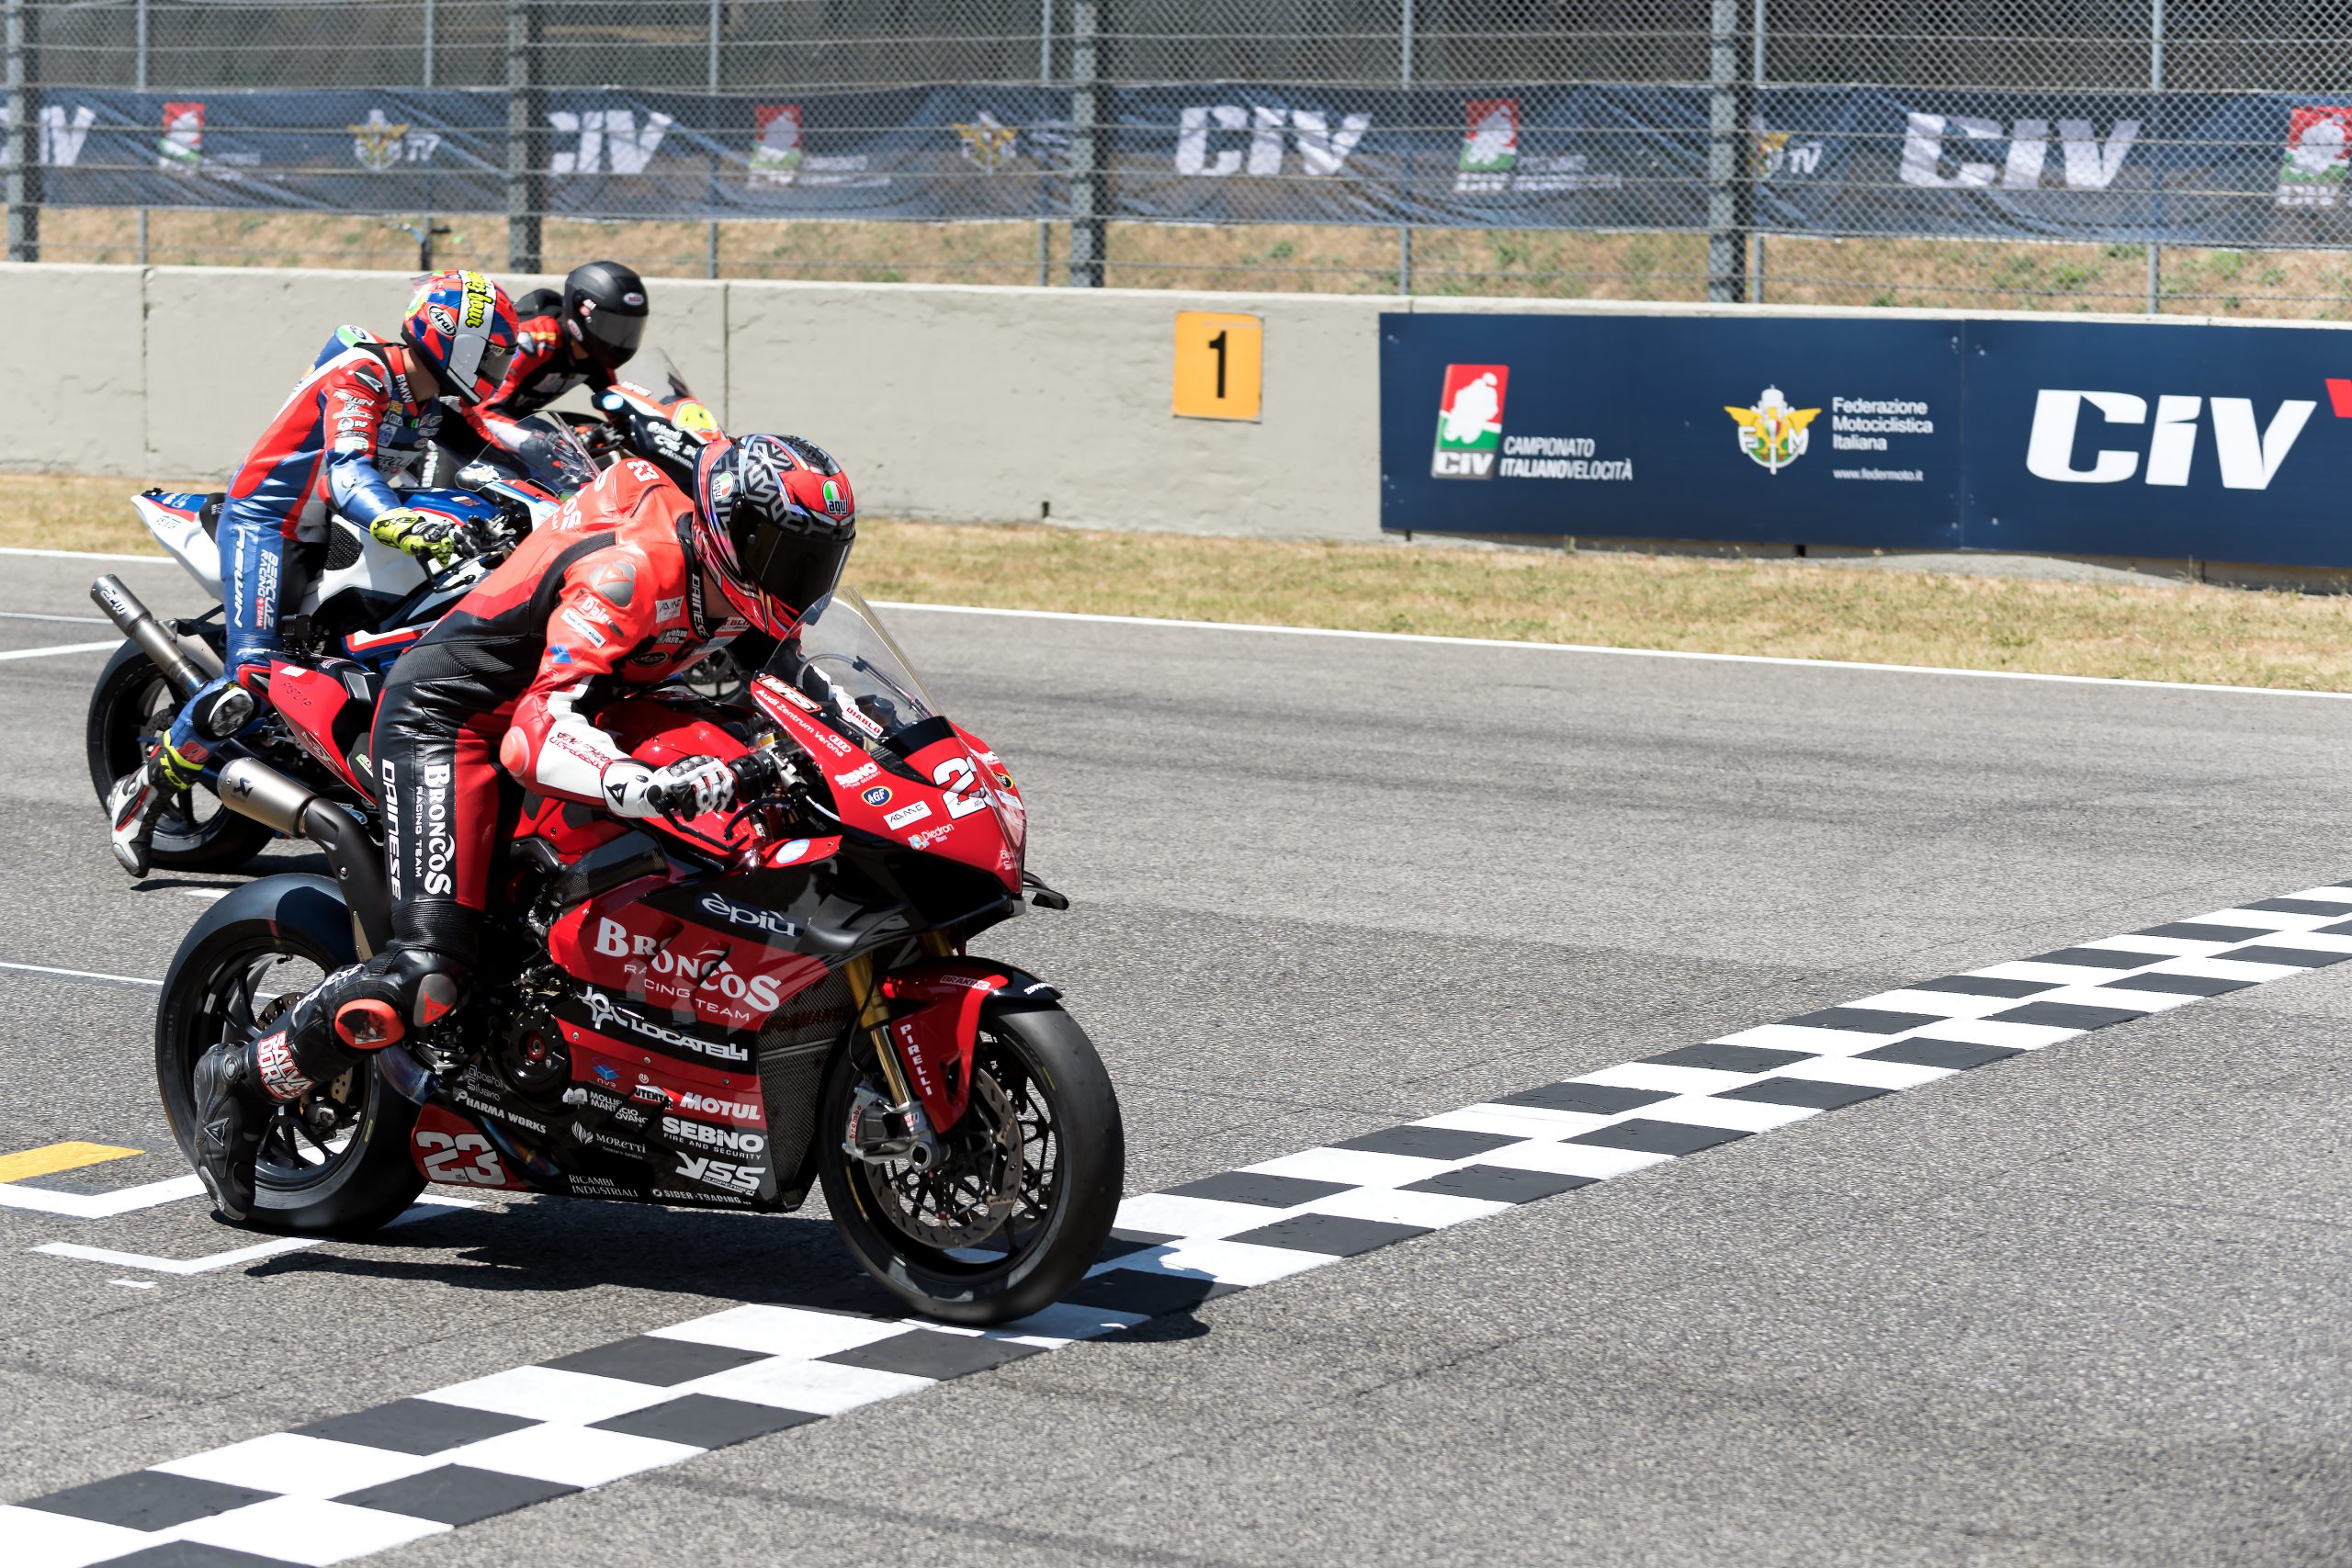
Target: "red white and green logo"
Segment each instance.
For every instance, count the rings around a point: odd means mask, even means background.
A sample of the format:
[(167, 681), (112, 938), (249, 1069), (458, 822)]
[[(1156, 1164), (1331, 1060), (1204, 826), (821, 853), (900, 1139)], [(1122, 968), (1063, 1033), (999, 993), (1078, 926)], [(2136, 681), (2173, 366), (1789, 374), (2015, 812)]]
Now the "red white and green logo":
[(1486, 479), (1493, 477), (1501, 440), (1503, 412), (1510, 373), (1508, 365), (1448, 365), (1441, 397), (1431, 473), (1433, 478)]

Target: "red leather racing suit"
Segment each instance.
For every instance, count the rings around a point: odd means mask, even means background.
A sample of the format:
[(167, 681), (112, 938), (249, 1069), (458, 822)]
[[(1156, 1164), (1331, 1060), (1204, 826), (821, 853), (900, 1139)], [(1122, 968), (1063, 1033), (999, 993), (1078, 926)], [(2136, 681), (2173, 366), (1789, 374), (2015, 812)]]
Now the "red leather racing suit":
[(536, 290), (516, 301), (518, 321), (517, 346), (505, 378), (485, 401), (486, 407), (509, 418), (519, 419), (546, 408), (570, 390), (584, 385), (599, 390), (611, 384), (613, 378), (592, 359), (574, 360), (570, 353), (561, 324), (561, 293), (554, 290)]
[(585, 803), (600, 803), (603, 768), (628, 753), (585, 716), (594, 689), (664, 682), (742, 629), (741, 622), (705, 619), (698, 562), (688, 532), (693, 501), (649, 462), (627, 458), (577, 493), (396, 662), (379, 707), (372, 737), (384, 815), (394, 947), (424, 948), (471, 967), (500, 821), (501, 768), (526, 790)]

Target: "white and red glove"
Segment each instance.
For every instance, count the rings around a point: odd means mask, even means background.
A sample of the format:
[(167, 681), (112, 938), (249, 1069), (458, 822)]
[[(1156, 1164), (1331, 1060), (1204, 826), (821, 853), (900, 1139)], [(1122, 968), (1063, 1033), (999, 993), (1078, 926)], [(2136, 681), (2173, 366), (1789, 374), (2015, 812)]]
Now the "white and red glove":
[(657, 770), (634, 760), (618, 760), (605, 766), (599, 782), (605, 803), (615, 814), (626, 818), (642, 818), (671, 813), (695, 816), (726, 808), (735, 797), (735, 771), (728, 762), (711, 757), (698, 756), (680, 760)]

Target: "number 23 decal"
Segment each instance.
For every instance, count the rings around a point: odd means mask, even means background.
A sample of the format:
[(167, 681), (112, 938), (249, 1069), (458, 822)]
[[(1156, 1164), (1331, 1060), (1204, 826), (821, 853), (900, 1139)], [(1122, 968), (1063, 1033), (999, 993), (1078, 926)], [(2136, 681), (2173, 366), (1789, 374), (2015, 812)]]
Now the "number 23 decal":
[[(418, 1129), (413, 1135), (416, 1149), (426, 1152), (420, 1162), (428, 1179), (435, 1182), (504, 1187), (509, 1179), (486, 1137), (479, 1134), (452, 1134), (432, 1129)], [(471, 1163), (464, 1163), (469, 1154), (473, 1156)]]
[(943, 788), (949, 818), (958, 819), (987, 808), (989, 805), (989, 792), (986, 785), (978, 782), (975, 764), (966, 757), (950, 757), (940, 763), (933, 773), (931, 782)]

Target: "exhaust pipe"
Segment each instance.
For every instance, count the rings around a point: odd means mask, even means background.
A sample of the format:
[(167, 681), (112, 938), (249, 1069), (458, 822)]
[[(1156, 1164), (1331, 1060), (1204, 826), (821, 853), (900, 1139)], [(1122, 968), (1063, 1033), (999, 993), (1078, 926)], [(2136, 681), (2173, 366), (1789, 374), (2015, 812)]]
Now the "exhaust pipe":
[(217, 792), (225, 807), (278, 831), (311, 841), (322, 849), (352, 915), (356, 945), (362, 959), (384, 949), (390, 942), (389, 903), (380, 850), (350, 815), (320, 796), (316, 792), (254, 758), (238, 758), (221, 767)]
[(200, 665), (115, 574), (106, 574), (92, 583), (91, 598), (117, 626), (155, 664), (183, 700), (191, 697), (220, 671), (217, 667), (208, 673), (202, 665), (214, 662), (207, 656)]

